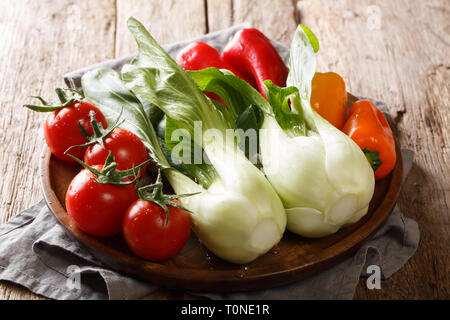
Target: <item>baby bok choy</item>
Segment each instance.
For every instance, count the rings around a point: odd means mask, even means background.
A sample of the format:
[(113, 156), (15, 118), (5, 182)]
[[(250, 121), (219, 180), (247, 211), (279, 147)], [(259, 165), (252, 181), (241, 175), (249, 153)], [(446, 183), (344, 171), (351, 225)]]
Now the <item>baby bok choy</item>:
[(232, 115), (221, 104), (217, 105), (204, 95), (192, 78), (160, 47), (141, 23), (132, 17), (128, 21), (128, 27), (137, 42), (139, 50), (134, 60), (122, 69), (122, 79), (126, 85), (136, 96), (157, 106), (167, 115), (166, 134), (169, 126), (178, 128), (195, 144), (203, 149), (209, 163), (196, 163), (194, 158), (185, 166), (196, 181), (173, 168), (163, 171), (177, 194), (199, 192), (195, 195), (180, 200), (190, 211), (194, 230), (205, 246), (218, 256), (233, 263), (247, 263), (270, 250), (282, 237), (286, 224), (286, 214), (280, 198), (262, 172), (252, 164), (238, 146), (236, 139), (226, 139), (228, 129), (235, 129), (235, 122)]
[(260, 134), (260, 149), (263, 167), (268, 179), (279, 195), (286, 209), (288, 231), (307, 237), (321, 237), (334, 233), (343, 226), (357, 221), (366, 213), (374, 191), (374, 178), (373, 171), (360, 148), (347, 136), (321, 117), (310, 105), (311, 81), (315, 72), (316, 59), (315, 54), (318, 49), (318, 41), (312, 32), (301, 24), (297, 29), (291, 47), (287, 88), (278, 88), (269, 81), (265, 81), (265, 89), (271, 109), (266, 110), (262, 129), (266, 129), (267, 134)]

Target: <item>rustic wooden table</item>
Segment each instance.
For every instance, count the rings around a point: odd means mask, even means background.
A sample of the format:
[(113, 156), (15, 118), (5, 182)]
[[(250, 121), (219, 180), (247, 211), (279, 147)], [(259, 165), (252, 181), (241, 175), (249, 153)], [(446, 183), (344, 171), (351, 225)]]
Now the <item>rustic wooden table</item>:
[[(382, 282), (381, 290), (368, 290), (363, 279), (357, 287), (354, 299), (450, 298), (449, 269), (449, 202), (450, 198), (449, 159), (450, 8), (448, 0), (421, 1), (399, 0), (296, 1), (292, 0), (271, 1), (223, 0), (115, 0), (81, 1), (49, 0), (44, 1), (2, 0), (0, 6), (0, 146), (0, 224), (42, 199), (38, 170), (39, 156), (43, 144), (42, 125), (45, 115), (28, 111), (21, 107), (32, 95), (53, 96), (53, 88), (62, 85), (62, 74), (78, 68), (135, 52), (135, 43), (125, 26), (127, 17), (134, 16), (142, 21), (161, 44), (194, 37), (244, 21), (251, 22), (272, 38), (288, 46), (298, 22), (308, 25), (318, 36), (321, 48), (318, 59), (319, 71), (334, 71), (344, 76), (349, 92), (376, 98), (386, 102), (397, 126), (395, 133), (403, 147), (413, 149), (416, 153), (413, 168), (400, 196), (399, 205), (404, 214), (420, 223), (421, 239), (419, 249), (406, 265), (389, 279)], [(0, 285), (0, 299), (43, 299), (23, 288), (3, 281)], [(174, 299), (191, 297), (181, 292), (162, 289), (148, 298)]]

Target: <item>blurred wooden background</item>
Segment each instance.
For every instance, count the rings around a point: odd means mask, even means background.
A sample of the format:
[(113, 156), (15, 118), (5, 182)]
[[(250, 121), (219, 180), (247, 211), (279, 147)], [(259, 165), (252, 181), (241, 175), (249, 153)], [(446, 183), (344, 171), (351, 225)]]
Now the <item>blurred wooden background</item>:
[[(416, 153), (414, 165), (399, 200), (399, 205), (404, 214), (418, 222), (421, 233), (420, 247), (412, 259), (398, 272), (389, 279), (382, 282), (380, 290), (368, 290), (362, 278), (356, 290), (355, 299), (387, 299), (450, 298), (449, 269), (449, 203), (450, 199), (449, 158), (449, 142), (450, 8), (448, 0), (416, 1), (404, 0), (349, 0), (345, 1), (305, 0), (253, 1), (239, 0), (104, 0), (86, 1), (46, 0), (1, 0), (0, 5), (0, 189), (0, 224), (41, 199), (38, 163), (43, 142), (42, 125), (45, 115), (28, 111), (22, 107), (30, 95), (52, 96), (54, 87), (62, 86), (62, 74), (72, 70), (136, 52), (135, 42), (126, 28), (126, 18), (134, 16), (142, 21), (161, 44), (194, 37), (248, 20), (272, 38), (288, 46), (298, 22), (308, 25), (320, 39), (318, 71), (335, 71), (345, 79), (349, 91), (354, 94), (368, 96), (385, 101), (397, 125), (395, 133), (403, 147), (413, 149)], [(42, 299), (23, 288), (3, 281), (0, 285), (0, 299)], [(149, 298), (191, 298), (185, 293), (161, 289)]]

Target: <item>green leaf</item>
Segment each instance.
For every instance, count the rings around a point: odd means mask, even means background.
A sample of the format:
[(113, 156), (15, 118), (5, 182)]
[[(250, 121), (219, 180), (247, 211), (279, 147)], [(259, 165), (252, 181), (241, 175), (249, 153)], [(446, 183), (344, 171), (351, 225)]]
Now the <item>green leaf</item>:
[[(256, 155), (258, 151), (259, 128), (260, 128), (264, 117), (263, 112), (272, 112), (271, 107), (265, 98), (255, 89), (250, 84), (236, 76), (228, 70), (212, 68), (208, 68), (198, 71), (189, 71), (188, 74), (194, 79), (201, 90), (215, 93), (221, 97), (226, 104), (231, 116), (230, 120), (234, 121), (233, 127), (237, 129), (243, 129), (237, 131), (238, 144), (240, 148), (253, 163), (257, 160)], [(249, 129), (256, 130), (253, 134)], [(256, 147), (251, 147), (253, 142)], [(254, 139), (257, 141), (250, 141)]]
[(181, 124), (193, 137), (194, 121), (201, 121), (205, 130), (213, 128), (224, 131), (227, 127), (227, 122), (224, 117), (223, 110), (218, 109), (204, 94), (189, 75), (164, 51), (140, 22), (133, 18), (128, 18), (128, 27), (137, 42), (139, 50), (137, 55), (129, 65), (125, 65), (122, 71), (122, 78), (129, 88), (140, 97), (158, 106), (170, 117)]
[[(256, 105), (251, 105), (246, 108), (236, 120), (236, 125), (237, 129), (242, 129), (242, 131), (238, 130), (239, 146), (244, 152), (246, 157), (252, 161), (258, 166), (261, 164), (258, 163), (259, 141), (259, 129), (263, 121), (263, 116), (262, 112)], [(251, 140), (252, 136), (251, 133), (252, 133), (251, 129), (255, 133), (253, 137), (256, 138), (254, 142)], [(246, 139), (247, 133), (249, 134), (248, 139)], [(253, 149), (251, 144), (254, 144)]]
[(287, 80), (287, 86), (293, 86), (297, 88), (299, 93), (299, 99), (292, 99), (292, 104), (291, 106), (294, 112), (301, 114), (304, 118), (306, 123), (310, 129), (317, 131), (316, 122), (323, 120), (310, 105), (311, 89), (311, 84), (316, 68), (316, 55), (314, 47), (314, 42), (316, 38), (311, 36), (312, 34), (309, 29), (304, 26), (299, 25), (295, 33), (291, 44), (289, 64), (289, 72)]
[(272, 107), (276, 119), (281, 128), (294, 136), (302, 135), (306, 135), (307, 129), (305, 121), (301, 113), (295, 113), (290, 110), (289, 102), (298, 97), (298, 89), (295, 87), (287, 87), (283, 88), (276, 86), (271, 80), (266, 80), (264, 83), (264, 89), (269, 102)]
[(370, 150), (371, 149), (365, 148), (363, 151), (363, 152), (370, 164), (374, 172), (382, 165), (382, 162), (379, 155), (379, 152)]
[[(195, 177), (200, 184), (205, 188), (208, 188), (212, 182), (217, 178), (217, 174), (213, 166), (207, 163), (196, 164), (188, 163), (180, 163), (181, 159), (177, 155), (172, 153), (172, 149), (180, 142), (180, 139), (175, 141), (171, 139), (173, 131), (179, 128), (174, 121), (164, 116), (157, 126), (157, 133), (160, 146), (171, 167), (175, 169), (184, 175)], [(190, 150), (190, 159), (194, 159), (194, 151), (193, 149), (194, 143), (187, 134), (183, 143), (187, 145)], [(206, 157), (205, 153), (203, 157)], [(200, 150), (202, 150), (200, 146)]]
[(137, 96), (136, 96), (139, 100), (141, 103), (143, 107), (145, 112), (154, 128), (156, 128), (164, 116), (164, 112), (155, 105), (145, 100), (141, 99)]
[(202, 91), (212, 92), (218, 95), (223, 99), (227, 106), (230, 117), (229, 121), (235, 121), (250, 105), (261, 106), (267, 110), (267, 102), (259, 92), (248, 83), (236, 76), (231, 72), (225, 69), (209, 68), (197, 71), (188, 71), (188, 74), (191, 76)]
[(317, 38), (313, 32), (306, 26), (302, 24), (300, 24), (300, 26), (303, 30), (307, 36), (313, 48), (315, 53), (317, 53), (319, 49), (319, 42)]
[[(207, 189), (217, 177), (217, 173), (213, 166), (207, 161), (203, 161), (201, 157), (206, 157), (201, 146), (200, 146), (193, 141), (187, 131), (182, 129), (176, 121), (168, 117), (167, 116), (165, 124), (165, 139), (163, 143), (167, 151), (166, 156), (172, 167), (189, 176), (194, 176), (203, 187)], [(177, 140), (171, 140), (176, 129), (180, 135)], [(197, 150), (200, 163), (196, 163), (195, 150)], [(173, 152), (176, 147), (177, 152)]]
[(110, 125), (116, 120), (123, 107), (123, 116), (126, 120), (121, 127), (134, 133), (142, 140), (146, 147), (150, 150), (151, 156), (162, 168), (168, 168), (170, 166), (159, 146), (158, 140), (152, 124), (148, 116), (148, 111), (151, 105), (147, 105), (147, 113), (145, 108), (138, 98), (125, 86), (117, 72), (108, 68), (98, 68), (84, 74), (82, 78), (82, 87), (86, 98), (97, 106), (105, 116)]
[(245, 131), (245, 130), (252, 129), (258, 130), (260, 128), (263, 117), (260, 110), (257, 106), (253, 105), (251, 105), (245, 109), (236, 120), (236, 127)]

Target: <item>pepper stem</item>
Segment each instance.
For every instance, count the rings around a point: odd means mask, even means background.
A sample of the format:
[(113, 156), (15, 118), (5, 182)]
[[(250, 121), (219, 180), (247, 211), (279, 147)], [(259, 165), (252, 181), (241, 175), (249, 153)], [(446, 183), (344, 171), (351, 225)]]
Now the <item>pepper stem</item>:
[(380, 158), (379, 152), (371, 150), (367, 148), (366, 147), (363, 151), (363, 152), (372, 168), (374, 172), (382, 165), (382, 162)]

